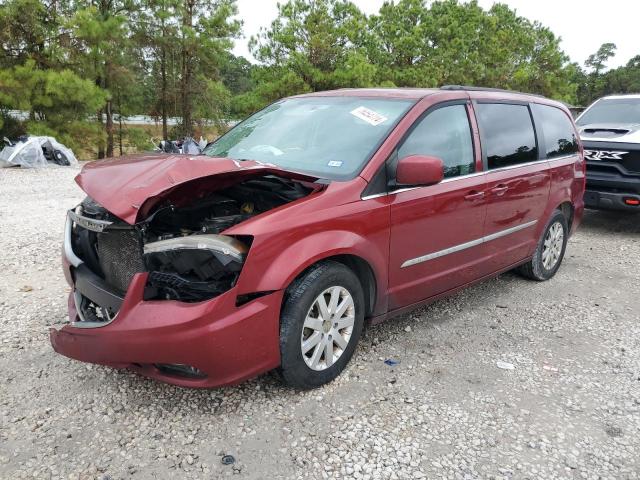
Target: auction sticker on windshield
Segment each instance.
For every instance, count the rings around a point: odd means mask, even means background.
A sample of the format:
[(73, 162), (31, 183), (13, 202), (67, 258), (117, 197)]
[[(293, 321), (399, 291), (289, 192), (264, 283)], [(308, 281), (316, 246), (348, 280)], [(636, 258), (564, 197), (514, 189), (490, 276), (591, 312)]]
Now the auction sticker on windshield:
[(384, 116), (378, 113), (363, 106), (361, 106), (349, 112), (353, 115), (361, 119), (374, 126), (378, 125), (382, 123), (388, 119)]

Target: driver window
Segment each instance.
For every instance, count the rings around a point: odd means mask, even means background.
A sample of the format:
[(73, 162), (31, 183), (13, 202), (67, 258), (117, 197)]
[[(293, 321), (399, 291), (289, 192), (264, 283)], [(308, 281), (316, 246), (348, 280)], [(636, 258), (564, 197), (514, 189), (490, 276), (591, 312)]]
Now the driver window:
[(398, 159), (415, 154), (436, 156), (442, 159), (444, 166), (444, 179), (469, 174), (475, 172), (475, 163), (470, 126), (465, 105), (460, 104), (441, 107), (429, 113), (417, 123), (398, 149)]

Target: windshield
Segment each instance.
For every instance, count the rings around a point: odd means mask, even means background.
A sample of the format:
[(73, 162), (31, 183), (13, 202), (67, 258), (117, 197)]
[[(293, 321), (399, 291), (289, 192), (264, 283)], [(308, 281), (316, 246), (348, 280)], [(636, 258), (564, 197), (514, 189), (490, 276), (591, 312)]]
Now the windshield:
[(640, 124), (640, 98), (622, 98), (618, 99), (604, 99), (598, 101), (583, 114), (576, 122), (579, 125), (606, 123), (629, 124)]
[(252, 160), (274, 164), (283, 168), (334, 180), (349, 179), (358, 174), (392, 129), (414, 102), (404, 100), (349, 97), (308, 97), (284, 100), (273, 104), (242, 122), (205, 149), (204, 153), (211, 156), (224, 157), (240, 160)]

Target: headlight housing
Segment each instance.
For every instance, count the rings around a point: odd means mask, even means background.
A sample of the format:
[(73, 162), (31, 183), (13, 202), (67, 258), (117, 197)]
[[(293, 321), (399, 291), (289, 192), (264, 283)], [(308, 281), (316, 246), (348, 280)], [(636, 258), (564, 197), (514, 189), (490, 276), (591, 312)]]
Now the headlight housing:
[(147, 243), (144, 247), (144, 259), (147, 271), (149, 272), (146, 299), (168, 299), (192, 302), (207, 300), (228, 290), (235, 285), (248, 251), (248, 245), (233, 237), (214, 234), (200, 234), (179, 237)]

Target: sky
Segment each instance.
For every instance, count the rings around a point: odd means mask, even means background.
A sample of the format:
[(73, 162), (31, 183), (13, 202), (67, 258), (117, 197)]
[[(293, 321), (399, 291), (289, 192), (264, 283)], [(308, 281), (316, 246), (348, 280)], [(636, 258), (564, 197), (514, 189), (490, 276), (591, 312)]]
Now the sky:
[[(609, 42), (615, 43), (617, 47), (616, 56), (608, 62), (608, 67), (613, 68), (626, 64), (630, 58), (640, 54), (640, 35), (639, 30), (640, 0), (609, 0), (605, 2), (592, 0), (502, 0), (501, 3), (506, 3), (520, 15), (539, 22), (548, 27), (557, 35), (561, 37), (561, 47), (570, 57), (572, 61), (576, 61), (582, 65), (588, 56), (596, 51), (602, 43)], [(250, 36), (258, 33), (260, 27), (268, 27), (277, 14), (277, 0), (237, 0), (239, 16), (244, 22), (244, 38), (237, 40), (234, 50), (235, 55), (242, 55), (253, 61), (247, 45)], [(368, 14), (377, 13), (384, 0), (353, 0), (361, 10)], [(486, 9), (491, 7), (493, 0), (479, 0), (479, 4)]]

